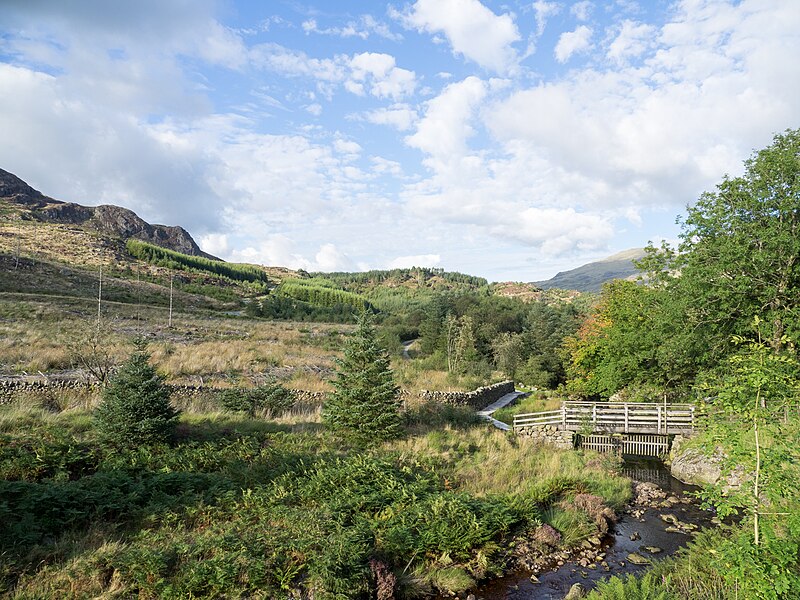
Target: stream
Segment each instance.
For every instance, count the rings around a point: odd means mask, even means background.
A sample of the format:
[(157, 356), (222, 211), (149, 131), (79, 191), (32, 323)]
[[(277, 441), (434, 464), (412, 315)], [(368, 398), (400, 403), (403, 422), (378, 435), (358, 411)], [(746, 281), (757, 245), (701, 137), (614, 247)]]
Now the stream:
[[(590, 565), (580, 566), (580, 556), (570, 558), (559, 567), (556, 563), (553, 569), (539, 573), (532, 582), (530, 572), (516, 572), (492, 581), (475, 592), (476, 598), (486, 600), (562, 600), (574, 583), (580, 583), (588, 591), (595, 587), (596, 583), (613, 575), (641, 572), (649, 567), (633, 565), (628, 555), (635, 554), (650, 560), (662, 559), (673, 554), (692, 539), (690, 530), (713, 526), (714, 512), (700, 509), (696, 503), (688, 503), (687, 493), (697, 489), (673, 478), (666, 467), (659, 462), (625, 463), (624, 474), (637, 481), (654, 483), (670, 497), (682, 501), (671, 506), (651, 507), (633, 505), (620, 515), (615, 528), (603, 541), (598, 559), (587, 561)], [(677, 519), (679, 527), (662, 519), (663, 514), (672, 522), (672, 515)]]

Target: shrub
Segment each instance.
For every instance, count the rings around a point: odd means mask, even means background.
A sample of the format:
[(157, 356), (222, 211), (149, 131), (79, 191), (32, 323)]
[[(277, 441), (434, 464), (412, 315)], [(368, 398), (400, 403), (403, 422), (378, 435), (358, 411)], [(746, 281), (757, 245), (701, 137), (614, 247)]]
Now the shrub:
[(170, 403), (170, 392), (149, 362), (150, 354), (146, 351), (142, 340), (135, 342), (135, 348), (129, 358), (112, 378), (109, 385), (102, 391), (102, 402), (95, 412), (96, 425), (101, 437), (115, 445), (125, 446), (163, 442), (170, 438), (174, 431), (179, 413)]
[(273, 380), (251, 389), (233, 388), (222, 390), (219, 394), (219, 403), (222, 408), (234, 412), (245, 412), (252, 416), (257, 412), (267, 412), (274, 415), (283, 413), (294, 405), (295, 399), (293, 392), (284, 387), (276, 381)]

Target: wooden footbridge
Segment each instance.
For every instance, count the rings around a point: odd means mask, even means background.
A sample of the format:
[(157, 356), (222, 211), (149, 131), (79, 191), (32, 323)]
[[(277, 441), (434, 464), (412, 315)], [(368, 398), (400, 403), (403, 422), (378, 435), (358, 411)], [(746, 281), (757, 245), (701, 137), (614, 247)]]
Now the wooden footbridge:
[(565, 434), (556, 432), (571, 432), (573, 442), (579, 447), (604, 451), (611, 451), (638, 456), (662, 456), (668, 452), (671, 436), (692, 433), (696, 426), (696, 407), (690, 404), (596, 402), (580, 402), (564, 401), (560, 409), (535, 413), (519, 414), (514, 417), (513, 430), (517, 433), (535, 435), (545, 440), (548, 436), (545, 432), (553, 432), (563, 441)]

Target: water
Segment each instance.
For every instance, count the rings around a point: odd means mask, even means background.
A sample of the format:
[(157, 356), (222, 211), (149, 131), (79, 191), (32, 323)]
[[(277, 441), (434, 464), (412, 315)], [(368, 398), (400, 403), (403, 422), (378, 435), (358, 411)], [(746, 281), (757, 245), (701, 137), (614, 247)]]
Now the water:
[[(687, 544), (692, 538), (690, 534), (664, 531), (670, 524), (662, 520), (659, 515), (664, 514), (673, 515), (682, 522), (695, 524), (700, 527), (712, 526), (713, 513), (701, 509), (695, 504), (679, 504), (670, 508), (647, 508), (637, 517), (638, 513), (621, 515), (613, 533), (605, 539), (601, 551), (606, 553), (604, 560), (608, 567), (595, 562), (595, 568), (582, 567), (571, 561), (556, 569), (538, 574), (539, 583), (530, 582), (530, 573), (518, 572), (496, 580), (479, 589), (475, 595), (486, 600), (562, 600), (573, 584), (580, 583), (588, 590), (592, 589), (598, 581), (617, 575), (640, 572), (649, 567), (630, 564), (628, 554), (634, 553), (653, 560), (665, 558)], [(667, 492), (680, 498), (697, 488), (682, 483), (670, 476), (668, 470), (661, 463), (645, 463), (625, 464), (625, 474), (640, 481), (651, 481)], [(650, 553), (645, 547), (657, 547), (663, 551), (656, 554)]]

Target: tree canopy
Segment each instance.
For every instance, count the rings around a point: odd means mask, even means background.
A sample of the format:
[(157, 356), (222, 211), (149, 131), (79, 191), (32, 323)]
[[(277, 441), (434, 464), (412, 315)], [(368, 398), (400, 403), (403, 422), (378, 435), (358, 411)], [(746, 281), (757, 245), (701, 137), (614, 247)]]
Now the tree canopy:
[(568, 344), (571, 388), (581, 393), (607, 395), (635, 382), (646, 381), (667, 389), (689, 389), (698, 374), (718, 366), (732, 352), (730, 341), (734, 335), (747, 335), (755, 318), (760, 318), (768, 330), (765, 338), (775, 352), (782, 351), (786, 337), (797, 339), (800, 329), (800, 130), (790, 130), (775, 136), (772, 144), (745, 161), (743, 175), (724, 178), (715, 191), (703, 193), (696, 204), (689, 206), (681, 225), (680, 243), (676, 249), (665, 244), (658, 248), (650, 245), (647, 257), (640, 262), (644, 286), (618, 282), (605, 289), (591, 319)]

